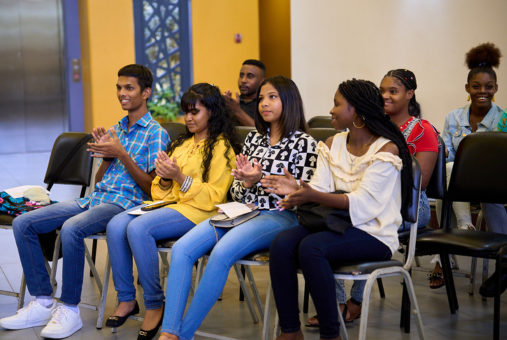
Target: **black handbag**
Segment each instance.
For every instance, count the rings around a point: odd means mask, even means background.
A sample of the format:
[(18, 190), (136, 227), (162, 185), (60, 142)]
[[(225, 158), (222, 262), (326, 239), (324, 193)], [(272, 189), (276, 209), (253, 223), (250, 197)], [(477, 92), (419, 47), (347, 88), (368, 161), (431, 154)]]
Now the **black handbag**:
[[(347, 228), (352, 226), (352, 225), (348, 209), (340, 209), (334, 208), (311, 202), (308, 202), (297, 207), (297, 213), (299, 217), (299, 223), (311, 232), (317, 232), (330, 230), (338, 233), (343, 234)], [(333, 194), (343, 194), (347, 192), (340, 190), (333, 192)]]

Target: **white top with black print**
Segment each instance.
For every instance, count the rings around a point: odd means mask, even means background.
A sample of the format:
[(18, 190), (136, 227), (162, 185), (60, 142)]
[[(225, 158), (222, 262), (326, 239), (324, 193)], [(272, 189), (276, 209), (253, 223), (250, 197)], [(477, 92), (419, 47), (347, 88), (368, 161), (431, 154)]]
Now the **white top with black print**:
[[(262, 167), (263, 177), (269, 175), (284, 175), (283, 168), (287, 168), (298, 181), (301, 177), (305, 182), (309, 182), (315, 171), (317, 163), (317, 143), (315, 139), (308, 134), (298, 131), (283, 139), (273, 146), (270, 146), (269, 131), (267, 135), (261, 135), (255, 129), (246, 137), (242, 154), (248, 156), (248, 160), (252, 163), (255, 158)], [(235, 179), (231, 187), (231, 195), (235, 201), (246, 203), (257, 203), (259, 209), (270, 210), (276, 209), (276, 202), (283, 198), (275, 194), (270, 194), (265, 191), (260, 182), (250, 188), (243, 188), (241, 181)]]

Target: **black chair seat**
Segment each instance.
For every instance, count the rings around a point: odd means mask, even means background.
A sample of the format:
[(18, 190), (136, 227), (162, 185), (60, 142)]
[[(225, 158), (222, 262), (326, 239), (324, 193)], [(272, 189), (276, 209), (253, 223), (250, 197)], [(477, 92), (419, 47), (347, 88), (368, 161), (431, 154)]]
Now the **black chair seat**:
[(392, 260), (367, 262), (356, 261), (347, 263), (336, 264), (332, 264), (333, 274), (356, 275), (370, 274), (375, 270), (384, 268), (393, 267), (403, 267), (403, 263), (397, 260), (390, 259)]
[[(403, 244), (404, 244), (408, 243), (410, 234), (410, 230), (405, 230), (403, 231), (399, 231), (398, 234), (399, 242)], [(421, 235), (425, 233), (434, 231), (436, 229), (429, 227), (425, 227), (417, 229), (417, 235)]]
[(416, 255), (423, 249), (425, 254), (431, 253), (436, 254), (442, 253), (442, 249), (448, 254), (452, 254), (468, 256), (475, 256), (489, 258), (497, 258), (499, 249), (507, 243), (507, 235), (490, 232), (480, 232), (468, 230), (453, 229), (451, 230), (436, 230), (423, 234), (417, 238), (416, 249)]
[(176, 242), (177, 241), (179, 240), (179, 237), (175, 238), (169, 238), (156, 241), (156, 244), (158, 248), (172, 248)]
[(0, 214), (0, 225), (5, 225), (9, 226), (12, 225), (12, 222), (14, 218), (14, 216), (5, 214)]

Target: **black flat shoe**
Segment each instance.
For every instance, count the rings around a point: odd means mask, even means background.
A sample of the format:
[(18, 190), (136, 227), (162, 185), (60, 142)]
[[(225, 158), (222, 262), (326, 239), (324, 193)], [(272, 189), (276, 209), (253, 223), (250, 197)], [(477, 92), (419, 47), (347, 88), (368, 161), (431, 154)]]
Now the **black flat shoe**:
[(161, 327), (163, 321), (165, 308), (165, 302), (162, 308), (163, 308), (163, 312), (160, 320), (157, 325), (154, 329), (148, 331), (141, 329), (139, 331), (137, 340), (150, 340), (154, 338), (158, 332), (160, 327)]
[(129, 317), (129, 316), (137, 314), (141, 311), (140, 310), (137, 300), (134, 308), (130, 313), (125, 316), (110, 316), (106, 321), (106, 327), (115, 328), (122, 326), (126, 321)]
[[(495, 271), (492, 276), (485, 281), (481, 286), (479, 291), (482, 296), (485, 297), (495, 297), (497, 275), (498, 276), (497, 272)], [(502, 273), (501, 281), (500, 294), (502, 294), (507, 288), (507, 270), (503, 270)]]

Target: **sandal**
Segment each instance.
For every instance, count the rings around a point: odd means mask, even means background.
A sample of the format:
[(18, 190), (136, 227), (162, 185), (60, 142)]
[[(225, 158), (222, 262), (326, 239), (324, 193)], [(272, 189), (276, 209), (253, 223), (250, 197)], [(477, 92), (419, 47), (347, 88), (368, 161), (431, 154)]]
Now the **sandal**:
[(361, 314), (361, 309), (362, 303), (355, 300), (355, 299), (352, 298), (347, 301), (346, 306), (349, 312), (349, 319), (344, 319), (346, 323), (348, 323), (352, 322), (356, 319), (360, 318)]
[[(352, 321), (360, 316), (360, 309), (359, 312), (359, 316), (354, 316), (356, 317), (352, 319), (348, 309), (347, 303), (347, 304), (340, 304), (340, 307), (343, 306), (343, 309), (342, 316), (345, 323), (349, 323), (354, 322)], [(307, 320), (308, 324), (304, 327), (309, 327), (316, 328), (320, 327), (318, 317), (318, 315), (315, 315), (308, 319)], [(349, 319), (347, 319), (347, 314), (349, 314)]]
[[(430, 289), (437, 289), (443, 287), (445, 284), (442, 271), (438, 271), (440, 272), (430, 272), (428, 275), (428, 280), (430, 280), (430, 285)], [(433, 280), (442, 280), (439, 284), (435, 285), (433, 285), (431, 284), (435, 282), (431, 282)]]

